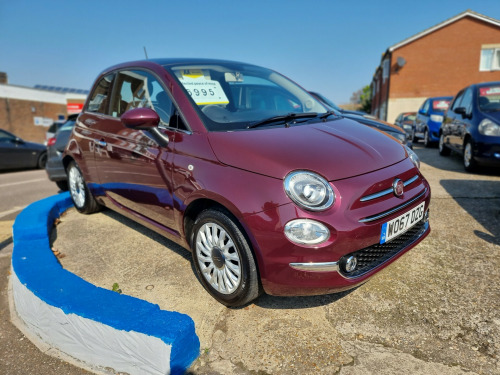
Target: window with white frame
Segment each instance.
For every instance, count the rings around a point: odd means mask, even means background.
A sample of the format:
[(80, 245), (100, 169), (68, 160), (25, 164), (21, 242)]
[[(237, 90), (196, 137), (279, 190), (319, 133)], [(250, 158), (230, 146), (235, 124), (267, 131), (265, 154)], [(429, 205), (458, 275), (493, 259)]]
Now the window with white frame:
[(481, 50), (480, 61), (480, 71), (500, 70), (500, 44), (495, 45), (483, 45)]

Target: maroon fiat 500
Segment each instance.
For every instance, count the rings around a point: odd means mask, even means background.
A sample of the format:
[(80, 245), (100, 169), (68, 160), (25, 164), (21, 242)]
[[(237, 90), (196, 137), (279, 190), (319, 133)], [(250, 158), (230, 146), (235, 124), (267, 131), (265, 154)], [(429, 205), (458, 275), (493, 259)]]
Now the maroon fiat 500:
[(248, 64), (226, 61), (198, 59), (160, 59), (121, 64), (105, 70), (97, 79), (75, 127), (64, 157), (71, 196), (77, 209), (85, 214), (106, 206), (160, 233), (192, 251), (194, 266), (202, 284), (213, 297), (227, 306), (243, 305), (256, 298), (262, 291), (274, 295), (307, 295), (331, 293), (352, 288), (362, 283), (420, 242), (429, 233), (428, 214), (430, 187), (420, 172), (418, 158), (412, 151), (385, 134), (328, 111), (301, 87), (274, 71)]

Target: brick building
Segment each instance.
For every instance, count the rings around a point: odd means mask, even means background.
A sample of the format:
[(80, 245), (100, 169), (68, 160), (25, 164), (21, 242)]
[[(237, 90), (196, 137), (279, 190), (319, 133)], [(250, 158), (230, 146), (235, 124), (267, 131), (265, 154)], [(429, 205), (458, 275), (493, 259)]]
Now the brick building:
[(462, 88), (473, 83), (492, 81), (500, 81), (500, 21), (468, 10), (437, 25), (423, 31), (388, 48), (382, 56), (380, 65), (376, 70), (371, 84), (372, 94), (372, 114), (381, 119), (393, 123), (399, 112), (416, 111), (426, 98), (436, 96), (453, 96)]
[(64, 92), (69, 90), (53, 88), (42, 89), (18, 86), (8, 84), (7, 75), (4, 73), (0, 73), (0, 128), (8, 131), (27, 141), (43, 143), (45, 140), (45, 134), (48, 128), (53, 122), (67, 117), (68, 114), (80, 112), (87, 95), (84, 93)]

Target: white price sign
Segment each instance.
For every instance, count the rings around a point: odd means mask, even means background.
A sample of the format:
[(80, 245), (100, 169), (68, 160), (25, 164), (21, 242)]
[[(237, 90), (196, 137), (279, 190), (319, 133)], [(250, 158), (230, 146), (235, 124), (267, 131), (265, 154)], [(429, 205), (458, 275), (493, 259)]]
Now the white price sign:
[(203, 75), (197, 75), (192, 74), (188, 75), (183, 75), (181, 81), (182, 84), (197, 105), (220, 104), (228, 104), (229, 101), (218, 81), (208, 79)]

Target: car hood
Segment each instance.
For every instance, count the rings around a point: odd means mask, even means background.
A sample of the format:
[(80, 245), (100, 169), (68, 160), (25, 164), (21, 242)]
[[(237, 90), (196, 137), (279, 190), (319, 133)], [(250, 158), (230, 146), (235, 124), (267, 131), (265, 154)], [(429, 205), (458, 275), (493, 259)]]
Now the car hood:
[(223, 163), (235, 167), (276, 178), (283, 178), (292, 170), (310, 170), (318, 173), (330, 181), (342, 179), (363, 174), (386, 167), (401, 161), (407, 157), (406, 150), (399, 142), (376, 130), (347, 119), (339, 119), (330, 122), (292, 126), (288, 128), (283, 127), (263, 128), (245, 131), (225, 132), (212, 132), (208, 134), (209, 141), (218, 160)]
[(495, 123), (500, 124), (500, 111), (495, 111), (497, 112), (483, 112), (484, 115), (492, 121), (497, 122)]

